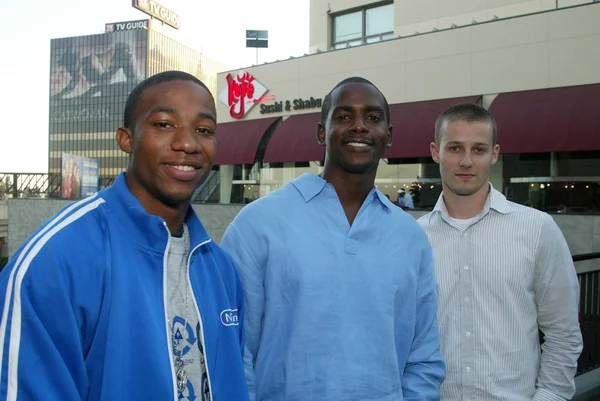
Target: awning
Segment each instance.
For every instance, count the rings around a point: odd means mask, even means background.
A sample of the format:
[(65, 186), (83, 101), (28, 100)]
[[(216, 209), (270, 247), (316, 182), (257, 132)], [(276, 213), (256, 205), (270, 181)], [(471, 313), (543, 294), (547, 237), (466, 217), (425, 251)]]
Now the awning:
[(385, 158), (409, 158), (430, 157), (430, 143), (434, 141), (435, 122), (438, 116), (451, 106), (460, 103), (474, 103), (478, 101), (481, 96), (464, 97), (397, 104), (390, 105), (391, 123), (393, 127), (393, 138), (392, 147), (387, 150), (384, 155)]
[(535, 90), (499, 94), (490, 106), (490, 111), (497, 121), (498, 127), (498, 142), (500, 146), (501, 153), (526, 153), (600, 150), (600, 84), (587, 85)]
[(255, 161), (256, 153), (260, 142), (265, 132), (278, 117), (219, 124), (216, 133), (218, 147), (214, 165), (253, 164)]
[(320, 112), (292, 116), (281, 123), (271, 137), (266, 150), (264, 161), (270, 163), (295, 162), (322, 161), (324, 158), (325, 147), (318, 144), (317, 139), (317, 125), (320, 120)]

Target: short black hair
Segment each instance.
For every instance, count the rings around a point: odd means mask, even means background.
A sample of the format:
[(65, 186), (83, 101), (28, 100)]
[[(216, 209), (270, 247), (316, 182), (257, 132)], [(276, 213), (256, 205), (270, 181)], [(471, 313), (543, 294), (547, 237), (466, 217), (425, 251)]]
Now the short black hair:
[(482, 107), (474, 103), (462, 103), (451, 106), (438, 117), (435, 124), (435, 130), (434, 139), (436, 144), (439, 145), (442, 137), (444, 124), (456, 121), (465, 121), (469, 123), (477, 122), (490, 123), (492, 130), (493, 145), (495, 145), (497, 141), (497, 125), (496, 121), (489, 111)]
[(195, 83), (207, 90), (214, 102), (214, 97), (208, 88), (201, 80), (190, 74), (180, 71), (166, 71), (154, 75), (141, 82), (132, 90), (127, 99), (125, 106), (123, 118), (123, 123), (125, 128), (133, 129), (135, 124), (136, 114), (136, 107), (140, 100), (145, 90), (153, 86), (166, 82), (179, 80), (184, 81), (190, 81)]
[(325, 96), (322, 107), (321, 112), (321, 123), (325, 125), (332, 103), (332, 93), (337, 89), (343, 85), (351, 83), (357, 83), (366, 84), (371, 86), (375, 88), (381, 96), (384, 102), (384, 110), (386, 122), (389, 126), (390, 122), (390, 111), (388, 102), (386, 98), (380, 90), (373, 83), (368, 80), (361, 77), (351, 77), (345, 79), (340, 82)]

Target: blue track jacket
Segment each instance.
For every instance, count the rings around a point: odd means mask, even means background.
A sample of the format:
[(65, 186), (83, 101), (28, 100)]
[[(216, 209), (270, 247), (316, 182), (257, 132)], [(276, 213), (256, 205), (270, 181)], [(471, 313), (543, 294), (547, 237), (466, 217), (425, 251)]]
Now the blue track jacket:
[[(170, 349), (171, 345), (166, 313), (166, 266), (170, 235), (163, 219), (147, 214), (125, 185), (125, 177), (122, 173), (111, 187), (64, 209), (45, 224), (21, 246), (0, 275), (0, 306), (2, 313), (0, 324), (0, 400), (43, 400), (48, 401), (95, 400), (178, 400)], [(189, 273), (195, 307), (200, 316), (212, 401), (248, 401), (242, 361), (243, 337), (243, 295), (240, 283), (230, 259), (209, 237), (191, 207), (186, 220), (190, 235)], [(185, 396), (191, 401), (202, 401), (202, 394)]]

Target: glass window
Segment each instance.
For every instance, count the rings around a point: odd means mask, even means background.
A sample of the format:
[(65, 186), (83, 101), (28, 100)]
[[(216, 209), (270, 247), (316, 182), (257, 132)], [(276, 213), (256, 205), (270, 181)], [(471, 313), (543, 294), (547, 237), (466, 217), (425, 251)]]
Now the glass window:
[(334, 20), (334, 42), (341, 42), (362, 37), (362, 11), (352, 13), (338, 16)]
[(394, 31), (394, 13), (393, 4), (387, 5), (369, 9), (366, 10), (365, 27), (365, 36), (370, 36)]
[(531, 154), (518, 154), (504, 155), (503, 170), (504, 192), (509, 200), (536, 208), (551, 213), (600, 213), (600, 151), (582, 151), (580, 152), (566, 152)]
[(394, 38), (394, 11), (393, 4), (380, 5), (336, 16), (333, 19), (333, 23), (332, 48), (338, 49), (387, 40)]

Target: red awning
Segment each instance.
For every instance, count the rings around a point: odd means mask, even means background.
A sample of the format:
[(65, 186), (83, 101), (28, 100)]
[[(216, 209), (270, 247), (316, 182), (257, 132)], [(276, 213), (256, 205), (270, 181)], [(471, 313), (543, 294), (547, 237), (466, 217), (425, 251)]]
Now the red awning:
[(252, 120), (246, 121), (218, 124), (216, 133), (218, 148), (215, 160), (215, 165), (252, 164), (255, 162), (256, 153), (260, 142), (265, 132), (275, 121), (278, 117)]
[(317, 139), (317, 125), (320, 120), (320, 112), (292, 116), (281, 123), (271, 137), (266, 150), (264, 161), (270, 163), (295, 162), (322, 161), (324, 158), (325, 147), (318, 144)]
[(573, 151), (600, 150), (600, 84), (555, 88), (498, 94), (490, 106), (490, 111), (497, 121), (498, 127), (498, 141), (502, 153), (527, 153)]
[(393, 127), (393, 138), (392, 147), (385, 152), (384, 157), (389, 158), (407, 158), (430, 157), (430, 143), (434, 141), (435, 122), (438, 116), (451, 106), (460, 103), (474, 103), (478, 101), (481, 96), (465, 97), (425, 101), (390, 105), (391, 123)]

